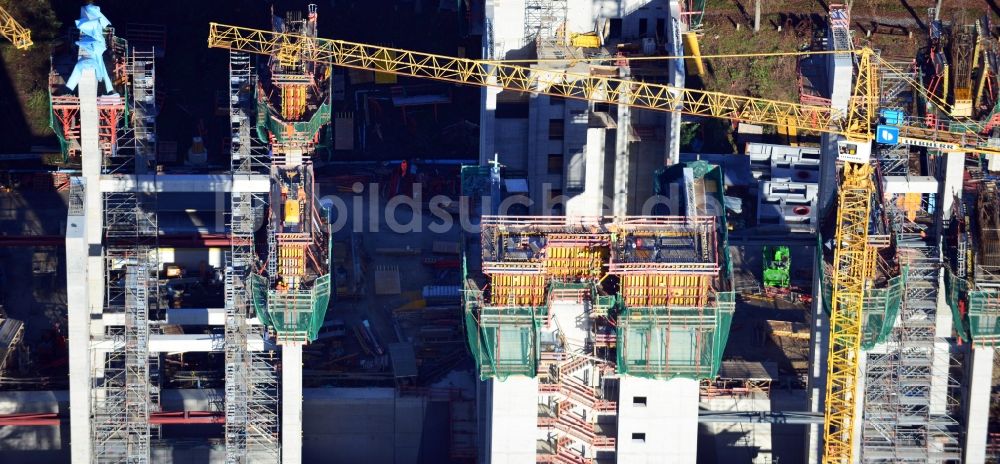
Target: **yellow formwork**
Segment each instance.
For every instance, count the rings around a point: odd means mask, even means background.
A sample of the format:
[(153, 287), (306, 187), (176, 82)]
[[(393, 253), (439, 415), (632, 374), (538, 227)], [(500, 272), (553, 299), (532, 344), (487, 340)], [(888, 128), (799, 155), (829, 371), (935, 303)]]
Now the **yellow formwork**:
[(661, 306), (684, 307), (704, 307), (707, 303), (711, 280), (709, 276), (703, 275), (669, 274), (630, 274), (622, 276), (621, 289), (624, 303), (626, 307), (654, 307)]
[(544, 275), (538, 274), (517, 274), (497, 273), (491, 275), (491, 305), (526, 306), (536, 307), (544, 305), (545, 301), (546, 279)]
[(283, 276), (300, 276), (305, 274), (305, 248), (294, 246), (280, 246), (278, 249), (278, 272)]
[(600, 277), (607, 254), (607, 248), (563, 246), (548, 246), (546, 250), (546, 255), (544, 260), (545, 272), (550, 277), (562, 278), (577, 277)]
[(297, 120), (303, 115), (306, 107), (307, 86), (303, 85), (292, 85), (284, 84), (280, 85), (282, 98), (281, 110), (282, 116), (285, 120)]

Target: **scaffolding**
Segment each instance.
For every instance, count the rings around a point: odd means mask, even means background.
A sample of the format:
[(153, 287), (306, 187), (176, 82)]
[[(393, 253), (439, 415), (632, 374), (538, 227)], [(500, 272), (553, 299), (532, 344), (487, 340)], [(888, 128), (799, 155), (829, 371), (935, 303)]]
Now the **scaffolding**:
[(885, 341), (889, 336), (894, 326), (900, 310), (905, 282), (906, 270), (903, 274), (890, 278), (885, 287), (866, 289), (864, 295), (863, 321), (861, 345), (862, 349), (868, 350)]
[(524, 7), (524, 22), (523, 45), (533, 44), (540, 39), (547, 39), (556, 37), (559, 33), (565, 33), (565, 24), (567, 16), (567, 0), (526, 0)]
[(97, 462), (149, 462), (151, 437), (159, 434), (157, 427), (150, 428), (149, 414), (159, 411), (158, 354), (151, 354), (148, 349), (151, 319), (159, 319), (159, 292), (157, 272), (155, 196), (144, 197), (133, 193), (106, 193), (105, 198), (105, 217), (106, 295), (105, 312), (124, 312), (125, 326), (109, 327), (107, 335), (114, 343), (103, 362), (104, 377), (99, 379), (94, 395), (93, 443)]
[(486, 305), (482, 292), (470, 278), (464, 290), (464, 306), (466, 333), (471, 352), (477, 363), (480, 376), (483, 380), (490, 378), (506, 379), (511, 376), (536, 376), (539, 357), (539, 329), (547, 314), (547, 307), (541, 306)]
[(1000, 346), (1000, 289), (994, 288), (988, 288), (968, 291), (968, 331), (974, 347), (995, 347)]
[(978, 35), (975, 25), (965, 25), (958, 28), (954, 35), (953, 41), (950, 48), (952, 53), (950, 61), (953, 68), (953, 102), (950, 113), (954, 117), (971, 117), (973, 113), (973, 82), (974, 60)]
[[(162, 319), (159, 295), (156, 195), (137, 192), (109, 192), (103, 194), (105, 275), (105, 312), (124, 312), (124, 326), (108, 327), (106, 335), (114, 344), (101, 361), (104, 376), (97, 376), (93, 397), (92, 440), (96, 462), (146, 463), (150, 461), (150, 442), (160, 436), (160, 426), (149, 424), (149, 415), (160, 410), (159, 395), (159, 354), (149, 353), (149, 336), (157, 329), (150, 324)], [(97, 97), (101, 120), (99, 133), (105, 155), (102, 165), (102, 172), (145, 172), (145, 163), (139, 161), (155, 142), (155, 99), (137, 100), (115, 96), (111, 99)], [(127, 71), (132, 77), (133, 96), (138, 90), (148, 97), (153, 95), (153, 54), (133, 52), (128, 57)], [(106, 125), (111, 125), (115, 132), (108, 135)], [(129, 121), (128, 115), (144, 115)], [(124, 103), (124, 111), (116, 105)], [(144, 136), (136, 137), (137, 131)]]
[(140, 174), (145, 174), (151, 166), (155, 168), (156, 154), (156, 117), (158, 113), (155, 85), (155, 49), (140, 51), (132, 48), (131, 54), (130, 67), (132, 98), (133, 103), (130, 114), (132, 119), (134, 145), (135, 149), (134, 157), (135, 173)]
[[(277, 462), (280, 458), (277, 370), (273, 362), (275, 357), (273, 351), (252, 352), (247, 349), (248, 338), (260, 338), (264, 336), (260, 328), (250, 326), (247, 319), (250, 311), (249, 296), (246, 283), (256, 265), (254, 249), (254, 235), (267, 200), (263, 194), (243, 192), (231, 192), (231, 212), (228, 222), (232, 245), (227, 257), (225, 281), (226, 312), (225, 331), (225, 432), (227, 464), (241, 464), (251, 457), (268, 462)], [(231, 171), (234, 176), (268, 172), (266, 147), (251, 136), (253, 75), (249, 55), (230, 51), (230, 76), (229, 83), (231, 143)]]
[[(892, 278), (879, 293), (884, 296), (884, 302), (870, 298), (872, 291), (866, 292), (866, 310), (865, 321), (870, 324), (875, 319), (882, 325), (882, 330), (865, 329), (862, 342), (867, 350), (864, 377), (864, 420), (861, 427), (861, 463), (935, 462), (960, 462), (959, 425), (954, 418), (958, 405), (955, 395), (959, 385), (951, 371), (957, 366), (945, 342), (943, 350), (936, 333), (939, 292), (945, 291), (945, 301), (954, 306), (962, 283), (952, 280), (950, 272), (943, 272), (940, 249), (935, 244), (938, 239), (934, 229), (912, 222), (910, 212), (898, 208), (894, 197), (885, 202), (889, 225), (895, 236), (896, 251), (902, 270), (901, 275)], [(962, 333), (962, 326), (957, 324), (958, 334)], [(946, 288), (939, 288), (943, 279)]]
[(1000, 288), (1000, 190), (997, 183), (992, 181), (982, 181), (980, 185), (977, 202), (977, 222), (978, 230), (975, 238), (977, 242), (977, 251), (975, 259), (975, 280), (977, 287), (987, 287)]

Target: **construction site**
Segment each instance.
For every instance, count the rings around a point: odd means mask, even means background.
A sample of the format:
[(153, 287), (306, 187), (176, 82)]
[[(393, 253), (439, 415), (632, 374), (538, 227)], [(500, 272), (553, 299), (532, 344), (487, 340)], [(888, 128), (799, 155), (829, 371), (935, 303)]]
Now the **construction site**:
[(0, 206), (0, 463), (396, 463), (567, 464), (656, 463), (1000, 463), (1000, 137), (1000, 10), (993, 3), (875, 0), (861, 4), (679, 0), (541, 0), (208, 2), (199, 9), (177, 1), (0, 2)]

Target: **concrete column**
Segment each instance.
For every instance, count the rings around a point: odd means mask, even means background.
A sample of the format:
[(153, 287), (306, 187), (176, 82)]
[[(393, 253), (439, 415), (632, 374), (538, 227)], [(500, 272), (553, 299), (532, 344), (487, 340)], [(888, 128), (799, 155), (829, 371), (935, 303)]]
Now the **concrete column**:
[(961, 195), (964, 177), (964, 167), (965, 153), (957, 152), (950, 152), (945, 154), (945, 168), (941, 206), (942, 210), (942, 217), (945, 222), (950, 221), (955, 195)]
[[(822, 296), (821, 292), (822, 284), (818, 271), (814, 276), (813, 283), (814, 295), (812, 307), (813, 321), (810, 349), (810, 363), (808, 392), (809, 396), (809, 411), (821, 413), (825, 411), (826, 363), (828, 353), (829, 333), (829, 319), (823, 308)], [(808, 445), (806, 449), (806, 461), (810, 464), (816, 464), (820, 462), (823, 452), (823, 424), (809, 424), (808, 429)]]
[[(669, 4), (669, 14), (667, 20), (667, 27), (666, 40), (669, 54), (673, 56), (683, 56), (682, 32), (685, 32), (681, 20), (680, 3), (676, 0), (671, 0)], [(682, 115), (678, 112), (667, 113), (666, 122), (667, 148), (666, 165), (673, 165), (679, 163), (680, 141), (680, 134)], [(678, 87), (684, 87), (686, 78), (684, 60), (670, 60), (669, 65), (668, 82), (672, 85)]]
[(96, 359), (99, 369), (93, 369), (90, 346), (91, 334), (103, 335), (103, 325), (99, 322), (91, 324), (92, 315), (103, 313), (105, 280), (104, 261), (102, 250), (103, 226), (103, 198), (99, 186), (103, 156), (99, 144), (99, 111), (97, 107), (98, 87), (96, 72), (92, 69), (83, 69), (79, 83), (81, 162), (84, 191), (84, 215), (68, 218), (66, 236), (68, 324), (70, 362), (70, 421), (71, 459), (74, 464), (91, 462), (92, 446), (91, 439), (91, 386), (96, 375), (103, 377), (103, 356)]
[[(494, 130), (495, 126), (495, 113), (497, 97), (501, 89), (494, 87), (483, 87), (481, 91), (480, 132), (480, 152), (479, 161), (481, 165), (487, 165), (488, 162), (493, 159), (495, 152)], [(490, 78), (491, 81), (495, 83), (495, 78)]]
[(568, 200), (566, 207), (566, 215), (570, 217), (577, 216), (603, 216), (604, 180), (605, 140), (606, 130), (602, 128), (589, 128), (586, 132), (586, 143), (584, 147), (585, 166), (584, 191)]
[(865, 374), (868, 360), (868, 354), (861, 351), (858, 361), (858, 375), (856, 383), (854, 415), (855, 420), (853, 424), (853, 454), (856, 458), (861, 456), (862, 433), (864, 420), (865, 396), (866, 378)]
[(281, 346), (282, 366), (281, 393), (281, 408), (282, 464), (298, 464), (302, 462), (302, 346), (298, 344)]
[(537, 441), (540, 437), (538, 429), (538, 379), (519, 376), (512, 376), (502, 381), (494, 379), (489, 381), (490, 403), (490, 416), (483, 418), (490, 424), (486, 427), (490, 432), (488, 437), (482, 437), (488, 442), (489, 452), (486, 462), (492, 464), (532, 464), (536, 462)]
[(70, 390), (70, 429), (71, 463), (76, 464), (89, 464), (91, 457), (90, 431), (91, 427), (91, 363), (89, 346), (90, 338), (90, 312), (88, 306), (87, 259), (86, 220), (85, 216), (69, 216), (67, 221), (66, 240), (66, 256), (69, 364)]
[[(101, 168), (103, 157), (99, 144), (99, 112), (97, 106), (97, 83), (95, 71), (91, 69), (84, 69), (78, 86), (80, 105), (81, 172), (85, 183), (85, 217), (87, 269), (86, 278), (88, 289), (89, 310), (91, 314), (98, 315), (103, 312), (105, 281), (105, 264), (101, 246), (103, 235), (103, 196), (99, 187)], [(103, 324), (98, 323), (91, 326), (93, 335), (99, 336), (103, 335)]]
[(985, 463), (987, 442), (994, 354), (994, 347), (978, 347), (972, 349), (970, 372), (967, 382), (967, 390), (965, 404), (965, 419), (964, 462), (968, 464), (976, 464)]
[[(629, 176), (630, 158), (629, 147), (631, 127), (631, 107), (622, 103), (625, 101), (627, 89), (618, 97), (621, 103), (617, 105), (617, 123), (615, 143), (615, 158), (613, 192), (613, 209), (612, 214), (616, 217), (621, 217), (629, 214)], [(628, 80), (628, 68), (621, 68), (622, 78)]]
[[(667, 381), (626, 376), (620, 379), (617, 447), (616, 458), (618, 463), (641, 464), (657, 464), (666, 462), (680, 464), (695, 464), (697, 459), (699, 389), (697, 380), (678, 378)], [(638, 401), (638, 397), (644, 398), (645, 403)]]
[(951, 345), (948, 340), (951, 335), (953, 327), (953, 316), (945, 297), (944, 271), (940, 269), (938, 279), (938, 287), (935, 318), (935, 334), (932, 367), (933, 374), (931, 383), (930, 414), (948, 414), (948, 376), (950, 364), (950, 351)]

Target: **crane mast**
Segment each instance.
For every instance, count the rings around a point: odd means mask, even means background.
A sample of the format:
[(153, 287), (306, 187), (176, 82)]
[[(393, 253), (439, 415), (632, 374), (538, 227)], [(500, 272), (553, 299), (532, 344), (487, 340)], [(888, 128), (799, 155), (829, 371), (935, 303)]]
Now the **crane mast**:
[(17, 49), (24, 50), (30, 48), (33, 44), (31, 37), (31, 32), (15, 20), (7, 10), (0, 6), (0, 35), (11, 41)]

